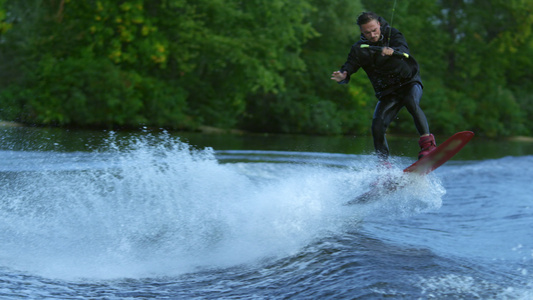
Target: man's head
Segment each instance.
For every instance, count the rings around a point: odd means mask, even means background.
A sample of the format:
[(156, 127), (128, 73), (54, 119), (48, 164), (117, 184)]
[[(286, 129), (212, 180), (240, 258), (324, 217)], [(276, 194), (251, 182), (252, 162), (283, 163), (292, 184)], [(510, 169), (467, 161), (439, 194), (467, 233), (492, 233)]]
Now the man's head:
[(380, 22), (378, 21), (379, 17), (378, 15), (372, 12), (364, 12), (357, 18), (357, 22), (364, 37), (372, 43), (375, 43), (379, 41), (381, 37), (381, 30), (380, 26), (381, 26)]

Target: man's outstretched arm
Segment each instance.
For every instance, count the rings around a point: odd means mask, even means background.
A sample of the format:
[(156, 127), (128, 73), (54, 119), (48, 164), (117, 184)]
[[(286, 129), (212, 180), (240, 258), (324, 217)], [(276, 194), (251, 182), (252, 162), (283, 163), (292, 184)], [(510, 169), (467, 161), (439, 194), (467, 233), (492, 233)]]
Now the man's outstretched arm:
[(347, 71), (339, 72), (341, 71), (334, 71), (331, 76), (331, 79), (336, 81), (339, 82), (340, 82), (346, 79), (347, 75)]

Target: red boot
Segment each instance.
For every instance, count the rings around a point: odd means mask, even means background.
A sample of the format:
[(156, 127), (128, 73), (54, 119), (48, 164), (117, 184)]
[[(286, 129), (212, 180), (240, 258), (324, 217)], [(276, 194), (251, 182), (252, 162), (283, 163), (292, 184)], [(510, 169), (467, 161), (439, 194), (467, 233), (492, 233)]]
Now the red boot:
[(419, 152), (418, 159), (419, 159), (428, 154), (433, 150), (436, 148), (436, 143), (433, 134), (428, 135), (430, 136), (424, 136), (420, 137), (419, 144), (421, 151)]

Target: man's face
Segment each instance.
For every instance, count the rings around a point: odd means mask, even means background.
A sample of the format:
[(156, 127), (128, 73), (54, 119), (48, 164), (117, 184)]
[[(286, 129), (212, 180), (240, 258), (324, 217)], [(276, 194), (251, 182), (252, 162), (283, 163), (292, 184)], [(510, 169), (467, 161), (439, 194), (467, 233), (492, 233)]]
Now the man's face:
[(360, 25), (360, 29), (365, 38), (371, 42), (371, 43), (375, 43), (379, 41), (380, 37), (381, 37), (380, 24), (377, 20), (372, 20), (368, 23)]

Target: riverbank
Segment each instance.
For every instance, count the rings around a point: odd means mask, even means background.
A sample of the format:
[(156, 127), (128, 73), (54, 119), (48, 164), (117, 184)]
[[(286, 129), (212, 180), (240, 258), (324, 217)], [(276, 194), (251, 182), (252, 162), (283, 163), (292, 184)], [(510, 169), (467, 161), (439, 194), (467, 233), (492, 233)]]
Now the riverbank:
[(23, 124), (14, 122), (4, 121), (0, 121), (0, 127), (22, 127), (26, 125)]
[(512, 141), (523, 142), (529, 142), (533, 143), (533, 137), (525, 136), (517, 136), (513, 137), (507, 138)]
[[(258, 133), (251, 133), (243, 130), (235, 129), (225, 129), (216, 127), (208, 126), (200, 126), (197, 132), (210, 135), (223, 135), (227, 134), (234, 135), (255, 135)], [(520, 142), (533, 143), (533, 136), (514, 136), (510, 137), (505, 137), (493, 138), (499, 140), (506, 140), (514, 142)], [(25, 124), (16, 122), (8, 121), (0, 121), (0, 127), (32, 127)], [(401, 136), (403, 135), (387, 134), (388, 137)], [(269, 133), (259, 133), (260, 135), (263, 134), (272, 135)], [(282, 133), (278, 135), (283, 135)], [(272, 134), (273, 135), (277, 134)]]

